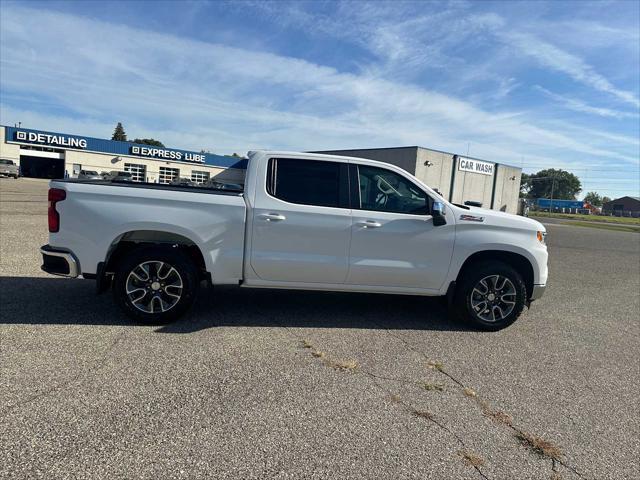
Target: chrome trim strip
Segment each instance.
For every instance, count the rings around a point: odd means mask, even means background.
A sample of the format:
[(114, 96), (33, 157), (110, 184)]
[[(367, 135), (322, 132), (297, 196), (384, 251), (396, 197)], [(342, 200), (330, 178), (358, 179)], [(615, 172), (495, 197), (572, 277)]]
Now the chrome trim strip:
[(542, 297), (545, 291), (546, 287), (546, 285), (534, 285), (533, 288), (532, 293), (530, 297), (530, 300), (536, 300)]
[(72, 253), (68, 252), (52, 250), (44, 249), (46, 248), (42, 247), (40, 249), (41, 254), (46, 255), (63, 258), (66, 260), (69, 267), (69, 274), (64, 274), (50, 273), (54, 275), (69, 277), (72, 278), (78, 277), (79, 271), (78, 267), (78, 263)]

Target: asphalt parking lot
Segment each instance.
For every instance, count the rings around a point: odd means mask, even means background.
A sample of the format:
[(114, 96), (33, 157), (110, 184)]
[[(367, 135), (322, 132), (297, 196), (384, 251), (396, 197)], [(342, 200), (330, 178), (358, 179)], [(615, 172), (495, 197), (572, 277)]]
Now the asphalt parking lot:
[(45, 181), (0, 179), (0, 478), (264, 478), (599, 479), (639, 479), (640, 437), (639, 402), (640, 234), (549, 224), (550, 280), (546, 294), (510, 328), (496, 333), (475, 332), (449, 320), (438, 300), (413, 297), (226, 289), (203, 290), (194, 311), (181, 322), (162, 327), (132, 326), (107, 295), (95, 296), (92, 281), (55, 278), (40, 271), (39, 246), (47, 242)]

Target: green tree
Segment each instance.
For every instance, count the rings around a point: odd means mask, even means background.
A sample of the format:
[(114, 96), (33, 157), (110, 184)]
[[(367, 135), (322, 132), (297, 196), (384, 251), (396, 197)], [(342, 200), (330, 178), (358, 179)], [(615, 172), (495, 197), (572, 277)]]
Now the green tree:
[(127, 137), (124, 129), (121, 122), (118, 122), (114, 130), (114, 132), (112, 136), (112, 140), (119, 141), (127, 141)]
[(132, 142), (135, 143), (142, 144), (160, 147), (164, 148), (165, 146), (161, 141), (153, 139), (154, 138), (148, 138), (141, 139), (137, 138)]
[(520, 189), (520, 193), (519, 197), (522, 198), (530, 198), (529, 193), (531, 189), (531, 180), (530, 182), (531, 175), (522, 172), (521, 179)]
[(584, 201), (589, 203), (594, 206), (602, 206), (603, 202), (603, 197), (601, 196), (596, 192), (592, 191), (587, 193), (584, 198)]
[(549, 198), (570, 200), (575, 199), (576, 195), (581, 191), (581, 183), (577, 176), (567, 171), (560, 169), (545, 169), (528, 176), (527, 182), (530, 187), (528, 191), (529, 198)]

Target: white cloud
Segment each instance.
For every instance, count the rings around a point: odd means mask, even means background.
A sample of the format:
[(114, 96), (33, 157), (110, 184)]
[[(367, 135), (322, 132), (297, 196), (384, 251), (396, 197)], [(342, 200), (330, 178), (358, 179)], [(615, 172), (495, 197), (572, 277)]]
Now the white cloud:
[(550, 98), (563, 105), (564, 107), (574, 111), (592, 114), (604, 117), (623, 119), (621, 118), (638, 118), (640, 114), (626, 111), (615, 110), (613, 109), (601, 107), (595, 107), (587, 104), (580, 100), (556, 94), (540, 86), (536, 86), (536, 89), (540, 91)]
[(547, 42), (533, 35), (523, 32), (510, 31), (500, 34), (507, 40), (519, 51), (535, 59), (544, 66), (565, 74), (577, 81), (596, 90), (610, 94), (627, 103), (640, 108), (640, 102), (635, 94), (616, 88), (609, 80), (599, 73), (582, 59)]

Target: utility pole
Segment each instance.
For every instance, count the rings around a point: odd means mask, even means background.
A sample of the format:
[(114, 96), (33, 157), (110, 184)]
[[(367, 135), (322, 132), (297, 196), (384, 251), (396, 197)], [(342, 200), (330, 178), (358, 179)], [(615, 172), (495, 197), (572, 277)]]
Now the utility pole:
[(551, 216), (553, 212), (553, 197), (555, 182), (555, 176), (552, 176), (551, 179), (552, 179), (552, 183), (550, 199), (550, 209), (549, 216)]

